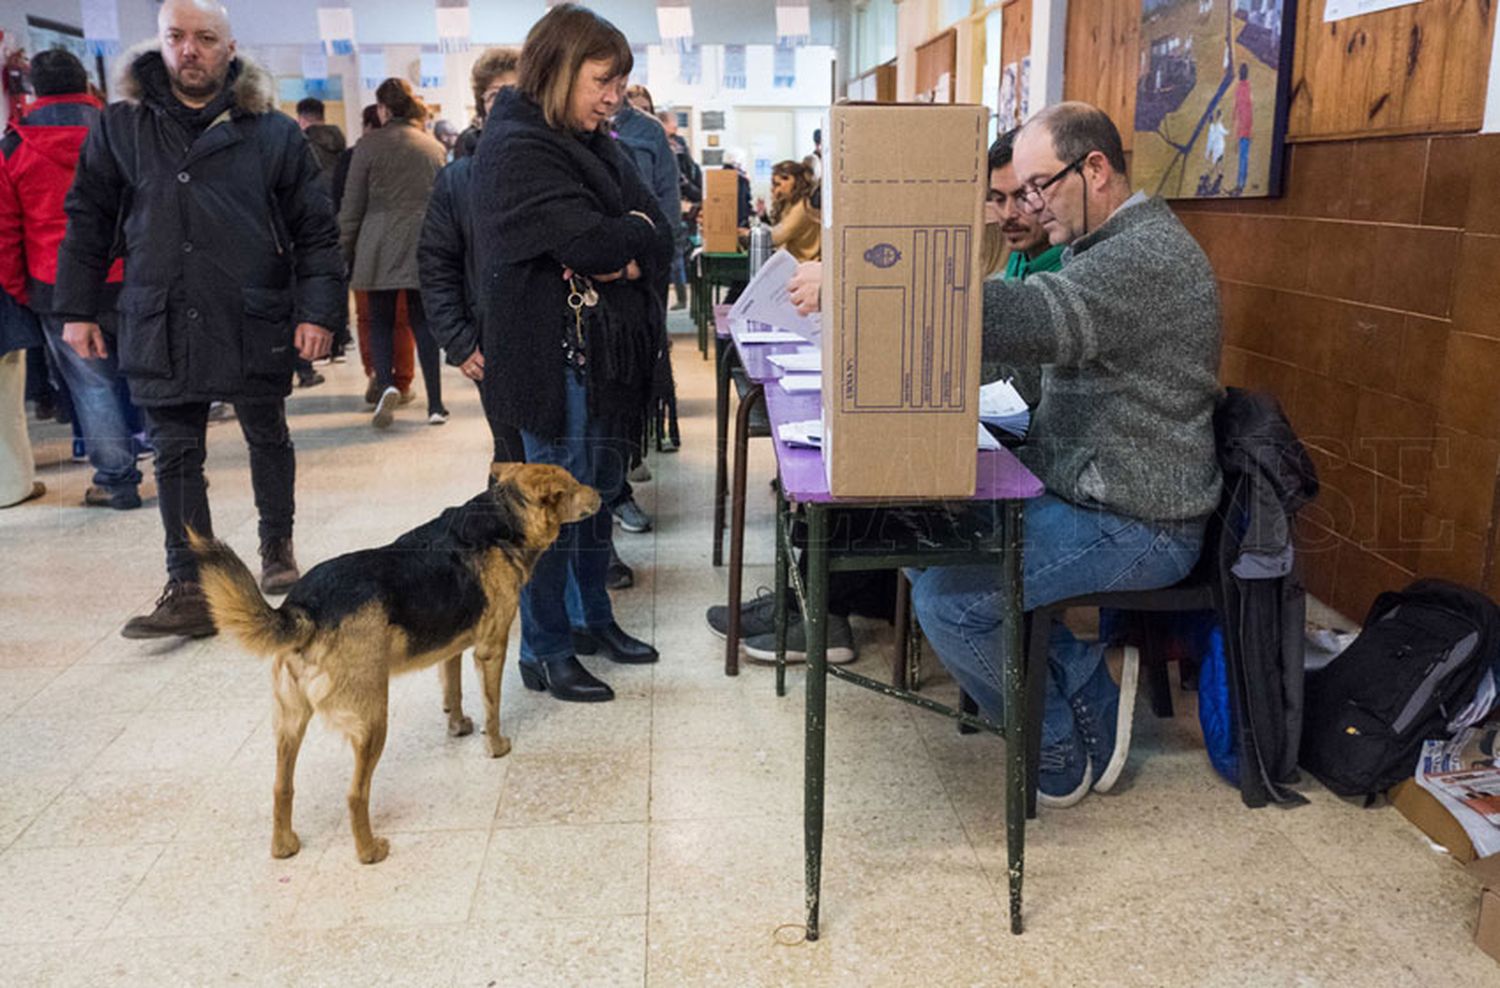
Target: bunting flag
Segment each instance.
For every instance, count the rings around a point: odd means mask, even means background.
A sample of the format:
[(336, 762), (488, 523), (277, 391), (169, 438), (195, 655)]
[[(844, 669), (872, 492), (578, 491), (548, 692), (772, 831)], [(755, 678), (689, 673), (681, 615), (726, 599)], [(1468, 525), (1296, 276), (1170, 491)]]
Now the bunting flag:
[(301, 57), (302, 73), (304, 80), (311, 81), (320, 81), (328, 79), (328, 55), (321, 45), (304, 46)]
[(446, 54), (439, 50), (422, 50), (420, 57), (420, 71), (419, 85), (424, 88), (435, 88), (443, 86), (446, 81)]
[(383, 47), (360, 47), (358, 55), (359, 72), (363, 86), (368, 89), (375, 89), (389, 76), (386, 65), (386, 53)]
[(773, 84), (774, 88), (796, 88), (796, 60), (797, 50), (795, 46), (778, 44), (774, 51), (774, 77)]
[(466, 51), (470, 45), (471, 25), (470, 9), (467, 0), (436, 0), (437, 4), (435, 10), (439, 52), (455, 52)]
[(727, 90), (746, 90), (748, 85), (748, 77), (746, 61), (746, 45), (725, 45), (723, 49), (724, 57), (722, 87)]
[(775, 9), (777, 42), (777, 46), (798, 47), (811, 43), (811, 16), (810, 7), (805, 3), (797, 3), (792, 0), (779, 0)]
[(111, 56), (119, 53), (121, 49), (118, 8), (117, 0), (82, 0), (82, 24), (85, 41), (90, 53), (99, 56)]
[(662, 0), (657, 9), (658, 25), (662, 46), (685, 54), (692, 46), (693, 29), (692, 12), (686, 0)]
[(651, 84), (650, 75), (650, 47), (643, 45), (632, 45), (633, 66), (631, 73), (632, 80), (649, 88)]
[(681, 85), (694, 86), (701, 84), (702, 74), (701, 48), (694, 45), (679, 53), (678, 72), (678, 80)]
[(320, 7), (317, 12), (320, 37), (328, 53), (335, 55), (352, 55), (355, 49), (354, 32), (354, 19), (352, 7)]

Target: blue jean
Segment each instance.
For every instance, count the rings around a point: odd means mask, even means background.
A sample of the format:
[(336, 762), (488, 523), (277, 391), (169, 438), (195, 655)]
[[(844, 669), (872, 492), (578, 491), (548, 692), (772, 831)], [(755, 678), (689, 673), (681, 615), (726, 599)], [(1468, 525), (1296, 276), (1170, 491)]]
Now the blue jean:
[[(1074, 504), (1049, 494), (1024, 505), (1023, 606), (1027, 611), (1084, 593), (1165, 587), (1181, 580), (1192, 569), (1201, 551), (1204, 522), (1149, 522)], [(1003, 671), (1000, 664), (1003, 596), (999, 566), (932, 567), (913, 578), (912, 603), (922, 628), (945, 667), (989, 719), (1003, 724)], [(1042, 741), (1044, 747), (1070, 740), (1075, 731), (1070, 700), (1094, 674), (1103, 658), (1103, 645), (1080, 642), (1060, 623), (1054, 626), (1050, 647)]]
[(1242, 136), (1238, 141), (1239, 154), (1238, 159), (1238, 168), (1237, 187), (1243, 189), (1247, 183), (1251, 138)]
[[(587, 519), (563, 526), (555, 544), (540, 557), (521, 596), (521, 659), (529, 663), (549, 662), (574, 655), (570, 631), (575, 625), (599, 630), (615, 621), (606, 585), (613, 527), (609, 511), (603, 508)], [(574, 372), (565, 370), (565, 433), (554, 440), (523, 430), (521, 434), (527, 463), (555, 464), (564, 467), (579, 481), (596, 488), (604, 505), (610, 503), (623, 486), (630, 451), (600, 421), (588, 415), (586, 385)], [(573, 609), (567, 598), (577, 593)], [(568, 588), (570, 575), (575, 587)]]
[(117, 391), (120, 379), (112, 317), (101, 317), (101, 327), (106, 333), (106, 356), (102, 358), (82, 358), (63, 339), (64, 320), (59, 317), (46, 316), (43, 320), (47, 345), (71, 395), (76, 434), (84, 440), (88, 458), (95, 471), (92, 484), (111, 493), (136, 490), (142, 480), (132, 445), (132, 431)]

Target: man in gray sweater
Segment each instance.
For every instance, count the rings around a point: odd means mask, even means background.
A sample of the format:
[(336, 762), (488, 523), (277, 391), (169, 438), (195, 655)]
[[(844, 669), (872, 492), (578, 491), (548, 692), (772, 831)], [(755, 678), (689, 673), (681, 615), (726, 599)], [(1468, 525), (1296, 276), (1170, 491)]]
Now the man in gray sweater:
[[(1044, 483), (1048, 492), (1025, 507), (1024, 607), (1030, 609), (1087, 592), (1158, 588), (1182, 580), (1199, 557), (1206, 520), (1217, 504), (1221, 487), (1211, 420), (1219, 389), (1220, 308), (1213, 273), (1201, 249), (1162, 200), (1131, 192), (1119, 133), (1105, 113), (1085, 103), (1062, 103), (1044, 110), (1025, 125), (1015, 143), (1014, 162), (1026, 207), (1042, 222), (1052, 243), (1068, 245), (1061, 270), (1014, 281), (985, 282), (984, 360), (1041, 368), (1042, 389), (1026, 444), (1017, 453)], [(1117, 687), (1104, 661), (1103, 646), (1081, 643), (1060, 626), (1051, 643), (1038, 796), (1043, 805), (1072, 805), (1093, 789), (1106, 792), (1118, 779), (1128, 749), (1136, 673), (1133, 661)], [(914, 608), (940, 659), (989, 718), (1002, 718), (1000, 652), (1002, 590), (994, 567), (931, 568), (916, 578), (913, 591)]]

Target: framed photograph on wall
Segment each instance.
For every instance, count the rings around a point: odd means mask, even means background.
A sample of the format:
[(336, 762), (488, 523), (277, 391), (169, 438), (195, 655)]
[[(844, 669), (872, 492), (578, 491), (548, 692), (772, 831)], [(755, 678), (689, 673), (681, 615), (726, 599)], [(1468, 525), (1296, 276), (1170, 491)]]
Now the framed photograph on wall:
[(1295, 0), (1143, 0), (1132, 165), (1135, 188), (1170, 198), (1266, 197), (1280, 195), (1286, 117), (1291, 82)]

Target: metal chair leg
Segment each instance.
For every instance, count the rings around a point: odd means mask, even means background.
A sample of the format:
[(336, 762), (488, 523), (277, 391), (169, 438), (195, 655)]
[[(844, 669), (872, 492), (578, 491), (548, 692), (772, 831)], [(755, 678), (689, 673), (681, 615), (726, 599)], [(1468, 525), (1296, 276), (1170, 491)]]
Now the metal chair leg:
[(746, 488), (748, 467), (748, 445), (751, 414), (755, 406), (763, 400), (763, 390), (758, 386), (749, 391), (741, 402), (736, 416), (733, 488), (731, 494), (732, 519), (730, 529), (730, 555), (728, 587), (728, 625), (726, 633), (725, 674), (731, 676), (737, 675), (739, 670), (738, 652), (740, 637)]

